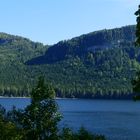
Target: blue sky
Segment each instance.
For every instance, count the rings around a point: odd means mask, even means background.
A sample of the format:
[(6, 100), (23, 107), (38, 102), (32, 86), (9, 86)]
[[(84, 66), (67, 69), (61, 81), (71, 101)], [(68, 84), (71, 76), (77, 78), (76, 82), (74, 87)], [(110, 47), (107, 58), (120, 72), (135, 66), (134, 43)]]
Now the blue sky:
[(32, 39), (30, 40), (41, 42), (45, 44), (53, 44), (58, 42), (58, 41), (67, 39), (97, 30), (103, 29), (107, 29), (117, 27), (134, 24), (136, 19), (134, 13), (137, 9), (139, 3), (140, 5), (140, 0), (0, 0), (0, 32), (4, 32), (12, 34), (17, 35), (23, 36)]

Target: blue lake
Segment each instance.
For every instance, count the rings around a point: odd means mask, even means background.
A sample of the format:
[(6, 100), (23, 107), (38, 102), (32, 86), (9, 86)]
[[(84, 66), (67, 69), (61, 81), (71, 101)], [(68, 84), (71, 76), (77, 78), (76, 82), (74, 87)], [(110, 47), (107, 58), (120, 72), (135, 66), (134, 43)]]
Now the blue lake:
[[(60, 110), (64, 117), (62, 120), (61, 124), (65, 126), (65, 125), (70, 127), (76, 130), (80, 127), (83, 126), (93, 133), (104, 134), (108, 139), (109, 140), (140, 140), (140, 102), (135, 102), (127, 100), (92, 100), (72, 99), (59, 99), (57, 100)], [(2, 104), (7, 110), (11, 109), (13, 105), (17, 107), (18, 108), (23, 108), (27, 106), (30, 102), (30, 99), (26, 98), (0, 98), (0, 104)]]

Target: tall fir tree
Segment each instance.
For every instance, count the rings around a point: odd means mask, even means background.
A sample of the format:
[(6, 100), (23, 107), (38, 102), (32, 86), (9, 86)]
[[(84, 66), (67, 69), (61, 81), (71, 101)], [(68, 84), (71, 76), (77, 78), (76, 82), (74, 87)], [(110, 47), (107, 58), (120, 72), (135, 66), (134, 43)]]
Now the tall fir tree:
[(39, 140), (57, 140), (58, 138), (58, 123), (61, 119), (61, 116), (59, 112), (58, 114), (58, 106), (54, 98), (55, 96), (55, 92), (53, 88), (49, 85), (46, 85), (43, 77), (40, 77), (37, 85), (33, 90), (31, 94), (31, 104), (26, 107), (25, 110), (17, 111), (12, 111), (12, 117), (14, 122), (23, 129), (24, 133), (24, 136), (26, 140), (32, 140), (30, 139)]
[[(136, 94), (134, 97), (134, 100), (140, 100), (140, 72), (137, 72), (136, 78), (132, 81), (133, 88), (133, 92), (137, 93)], [(138, 10), (135, 12), (137, 24), (136, 27), (136, 39), (135, 46), (136, 46), (140, 47), (140, 4), (138, 7)]]

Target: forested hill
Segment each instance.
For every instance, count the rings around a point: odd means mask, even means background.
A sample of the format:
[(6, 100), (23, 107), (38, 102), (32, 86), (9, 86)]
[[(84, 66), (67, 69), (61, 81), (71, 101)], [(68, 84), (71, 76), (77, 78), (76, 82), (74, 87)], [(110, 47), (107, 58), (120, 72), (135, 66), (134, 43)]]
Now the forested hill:
[(34, 80), (30, 78), (32, 77), (29, 73), (26, 66), (24, 64), (26, 61), (38, 56), (43, 55), (46, 50), (48, 46), (44, 46), (42, 43), (34, 42), (26, 38), (21, 37), (4, 33), (0, 33), (0, 95), (15, 96), (23, 95), (22, 94), (23, 90), (25, 90), (24, 92), (28, 91), (28, 89), (26, 88), (30, 87), (31, 79), (32, 81)]
[(4, 33), (0, 33), (0, 57), (1, 61), (5, 61), (3, 62), (9, 61), (13, 61), (24, 62), (36, 56), (43, 55), (45, 50), (46, 50), (47, 46), (44, 46), (42, 43), (34, 42), (26, 38), (20, 37), (21, 36), (16, 36)]
[(109, 30), (103, 30), (94, 32), (87, 34), (65, 41), (61, 41), (54, 45), (48, 47), (40, 43), (35, 43), (27, 39), (15, 36), (8, 35), (3, 33), (0, 38), (0, 57), (4, 63), (0, 63), (0, 76), (1, 80), (0, 87), (0, 91), (1, 95), (14, 96), (25, 96), (29, 95), (32, 86), (35, 82), (37, 77), (42, 73), (45, 77), (47, 82), (52, 83), (52, 84), (56, 90), (57, 96), (62, 97), (69, 97), (92, 98), (132, 98), (132, 90), (131, 81), (135, 75), (136, 72), (140, 67), (139, 63), (140, 59), (140, 50), (134, 46), (135, 36), (135, 26), (128, 26)]
[(59, 42), (51, 47), (47, 50), (45, 55), (42, 58), (40, 57), (32, 60), (34, 61), (29, 61), (30, 64), (51, 63), (77, 56), (79, 57), (83, 57), (84, 56), (89, 52), (93, 53), (96, 51), (105, 50), (116, 47), (120, 47), (124, 45), (133, 45), (133, 44), (135, 40), (135, 26), (125, 26), (125, 27), (108, 30), (104, 29), (106, 30), (97, 31), (87, 34), (76, 37), (70, 40), (62, 41)]

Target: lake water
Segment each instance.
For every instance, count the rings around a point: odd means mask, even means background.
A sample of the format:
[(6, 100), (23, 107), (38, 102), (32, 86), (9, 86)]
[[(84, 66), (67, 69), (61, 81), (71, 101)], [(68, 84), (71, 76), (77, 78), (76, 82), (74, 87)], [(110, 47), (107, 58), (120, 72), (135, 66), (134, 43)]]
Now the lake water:
[[(69, 126), (75, 130), (76, 130), (80, 127), (83, 126), (93, 133), (102, 134), (104, 134), (108, 139), (109, 140), (140, 140), (140, 102), (135, 102), (127, 100), (92, 100), (72, 99), (59, 99), (57, 101), (61, 111), (64, 117), (61, 123), (63, 125)], [(14, 98), (0, 98), (0, 104), (2, 104), (6, 109), (10, 110), (14, 104), (17, 108), (23, 108), (29, 104), (30, 103), (30, 99), (18, 98), (20, 99)]]

